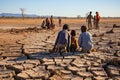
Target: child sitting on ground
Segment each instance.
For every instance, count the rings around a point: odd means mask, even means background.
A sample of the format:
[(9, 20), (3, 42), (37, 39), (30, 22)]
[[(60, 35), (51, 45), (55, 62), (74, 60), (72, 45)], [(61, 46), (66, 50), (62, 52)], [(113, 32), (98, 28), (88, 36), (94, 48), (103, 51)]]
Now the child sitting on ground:
[(69, 29), (69, 25), (68, 24), (64, 24), (63, 26), (63, 30), (61, 30), (58, 34), (55, 44), (54, 48), (53, 49), (54, 52), (58, 52), (62, 53), (63, 52), (67, 52), (65, 51), (69, 52), (70, 38), (69, 31), (68, 33)]
[(47, 28), (45, 26), (45, 22), (44, 19), (41, 25), (41, 28), (43, 29)]
[(75, 52), (78, 47), (78, 41), (76, 39), (76, 32), (77, 31), (73, 30), (71, 32), (71, 41), (70, 50), (71, 52)]
[(87, 27), (83, 25), (82, 27), (81, 25), (81, 32), (83, 33), (80, 34), (78, 42), (80, 47), (82, 48), (82, 52), (89, 53), (91, 52), (91, 50), (93, 47), (92, 35), (88, 32), (87, 31)]

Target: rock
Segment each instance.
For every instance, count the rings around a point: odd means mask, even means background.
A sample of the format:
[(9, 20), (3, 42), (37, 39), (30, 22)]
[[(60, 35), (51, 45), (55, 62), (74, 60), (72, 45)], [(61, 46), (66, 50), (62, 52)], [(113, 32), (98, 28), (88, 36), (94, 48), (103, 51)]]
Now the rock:
[(32, 70), (36, 72), (39, 71), (45, 71), (45, 66), (39, 65), (41, 66), (38, 66), (32, 69)]
[(88, 72), (77, 72), (77, 76), (78, 75), (81, 77), (85, 78), (92, 77), (94, 75), (92, 73)]
[(42, 61), (45, 62), (53, 62), (53, 59), (51, 58), (43, 58)]
[(66, 68), (72, 72), (73, 73), (77, 73), (75, 72), (80, 71), (80, 68), (78, 68), (74, 66), (69, 66)]
[(107, 77), (107, 75), (105, 71), (92, 71), (92, 74), (97, 77), (97, 76), (106, 77)]
[(0, 79), (4, 80), (6, 78), (12, 79), (15, 75), (15, 72), (11, 70), (0, 70)]
[(22, 79), (43, 79), (41, 80), (45, 79), (44, 80), (48, 79), (49, 75), (50, 75), (49, 72), (45, 71), (37, 71), (29, 70), (25, 70), (27, 71), (23, 71), (16, 76), (19, 77)]
[(91, 71), (102, 71), (105, 70), (101, 67), (89, 67), (88, 70)]
[(74, 66), (76, 66), (78, 68), (88, 68), (88, 66), (89, 65), (85, 64), (80, 63), (82, 64), (75, 62), (70, 63)]
[(74, 76), (74, 78), (73, 76), (71, 80), (83, 80), (83, 77), (78, 76)]
[(65, 80), (71, 80), (72, 76), (73, 75), (62, 75), (62, 79)]
[(67, 64), (63, 62), (56, 62), (56, 65), (66, 68), (69, 64)]
[(49, 61), (47, 61), (42, 64), (47, 66), (50, 65), (55, 65), (55, 62), (50, 61), (52, 62)]
[(108, 74), (109, 74), (110, 77), (120, 76), (119, 71), (115, 70), (109, 70)]
[(21, 73), (17, 74), (16, 79), (24, 80), (29, 79), (30, 79), (29, 75), (28, 74), (23, 72), (24, 73)]
[(59, 57), (61, 58), (54, 58), (54, 61), (57, 62), (62, 62), (63, 61), (63, 57)]
[(120, 69), (119, 71), (118, 68), (114, 66), (110, 65), (108, 66), (107, 67), (107, 71), (109, 76), (111, 77), (120, 76), (120, 72), (119, 74)]
[(52, 65), (48, 65), (47, 70), (53, 71), (57, 70), (61, 70), (63, 68), (58, 66)]
[(106, 80), (107, 78), (108, 77), (104, 77), (98, 76), (99, 77), (94, 77), (94, 80)]
[(71, 59), (63, 59), (63, 63), (70, 64), (70, 62), (73, 60)]
[(21, 53), (4, 53), (0, 55), (3, 57), (19, 57), (24, 55)]
[(17, 73), (21, 72), (24, 68), (22, 65), (7, 65), (6, 67), (9, 69), (13, 70)]
[(53, 75), (53, 76), (48, 79), (50, 80), (64, 80), (58, 75)]
[(15, 61), (6, 61), (6, 64), (7, 66), (12, 65), (16, 65), (18, 63)]
[(26, 63), (21, 65), (24, 67), (24, 70), (31, 69), (36, 66), (34, 64)]
[(71, 71), (65, 70), (60, 70), (61, 74), (66, 75), (71, 75), (72, 74)]

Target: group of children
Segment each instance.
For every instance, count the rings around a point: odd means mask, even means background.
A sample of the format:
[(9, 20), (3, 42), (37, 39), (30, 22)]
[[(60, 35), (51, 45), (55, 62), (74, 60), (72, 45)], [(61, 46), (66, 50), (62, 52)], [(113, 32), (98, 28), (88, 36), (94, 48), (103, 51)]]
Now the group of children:
[(78, 41), (76, 38), (76, 31), (75, 30), (71, 30), (71, 32), (69, 35), (69, 25), (68, 24), (64, 24), (63, 26), (63, 30), (61, 30), (58, 34), (55, 44), (54, 49), (53, 47), (53, 51), (55, 51), (60, 52), (64, 50), (65, 51), (69, 52), (73, 52), (78, 51), (76, 50), (80, 47), (82, 52), (85, 52), (90, 53), (91, 49), (93, 48), (92, 35), (88, 32), (87, 31), (87, 27), (83, 25), (82, 27), (81, 25), (81, 34), (79, 36)]
[(48, 18), (47, 17), (45, 21), (44, 19), (41, 25), (41, 28), (44, 29), (54, 29), (55, 27), (54, 21), (53, 20), (53, 16), (51, 16), (50, 19)]
[[(64, 24), (63, 27), (63, 29), (59, 32), (56, 40), (55, 43), (53, 50), (53, 51), (58, 52), (67, 52), (65, 51), (69, 52), (73, 52), (77, 51), (78, 48), (81, 48), (81, 51), (86, 53), (90, 53), (93, 48), (93, 44), (92, 37), (91, 33), (90, 33), (87, 31), (93, 28), (92, 25), (92, 18), (94, 22), (94, 25), (97, 30), (98, 28), (99, 30), (99, 25), (100, 17), (98, 12), (95, 13), (97, 14), (93, 17), (95, 18), (93, 18), (92, 13), (93, 12), (90, 12), (86, 19), (87, 19), (88, 25), (88, 27), (87, 27), (84, 25), (81, 26), (81, 34), (79, 36), (78, 41), (76, 38), (76, 32), (75, 30), (71, 30), (70, 34), (69, 31), (69, 26), (68, 24)], [(53, 16), (51, 16), (49, 21), (49, 18), (46, 18), (45, 22), (43, 19), (43, 22), (41, 26), (41, 28), (46, 29), (46, 28), (48, 29), (52, 29), (50, 28), (54, 29), (55, 27), (54, 21), (53, 20)], [(59, 26), (61, 26), (61, 18), (59, 18)]]
[(92, 23), (92, 18), (93, 20), (94, 28), (97, 29), (99, 29), (99, 26), (100, 16), (98, 12), (96, 12), (96, 14), (93, 18), (91, 10), (89, 14), (86, 19), (86, 20), (88, 24), (88, 28), (89, 30), (93, 28)]

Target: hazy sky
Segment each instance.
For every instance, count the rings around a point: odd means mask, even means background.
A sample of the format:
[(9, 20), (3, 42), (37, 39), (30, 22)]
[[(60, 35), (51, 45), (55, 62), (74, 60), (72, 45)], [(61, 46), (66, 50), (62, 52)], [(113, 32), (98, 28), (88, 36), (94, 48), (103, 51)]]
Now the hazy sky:
[(101, 16), (106, 16), (106, 17), (110, 16), (115, 17), (120, 17), (120, 0), (0, 0), (0, 13), (21, 13), (20, 9), (18, 8), (24, 8), (26, 9), (25, 13), (28, 14), (46, 15), (65, 16), (72, 16), (70, 17), (80, 15), (84, 17), (85, 16), (87, 12), (92, 11), (93, 13), (92, 12), (93, 16), (97, 10), (99, 12)]

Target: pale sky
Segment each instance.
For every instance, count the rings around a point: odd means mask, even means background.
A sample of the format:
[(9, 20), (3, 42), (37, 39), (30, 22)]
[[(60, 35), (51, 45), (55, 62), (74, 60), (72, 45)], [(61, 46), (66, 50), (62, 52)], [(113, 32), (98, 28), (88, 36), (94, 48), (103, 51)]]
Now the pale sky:
[(76, 17), (78, 15), (82, 15), (80, 16), (85, 17), (86, 13), (89, 13), (87, 12), (92, 11), (93, 16), (97, 10), (98, 11), (102, 17), (109, 17), (107, 16), (114, 17), (120, 17), (120, 0), (0, 0), (0, 13), (21, 13), (20, 8), (24, 8), (26, 9), (25, 12), (27, 14), (35, 14), (40, 16), (45, 15), (62, 16), (72, 17)]

